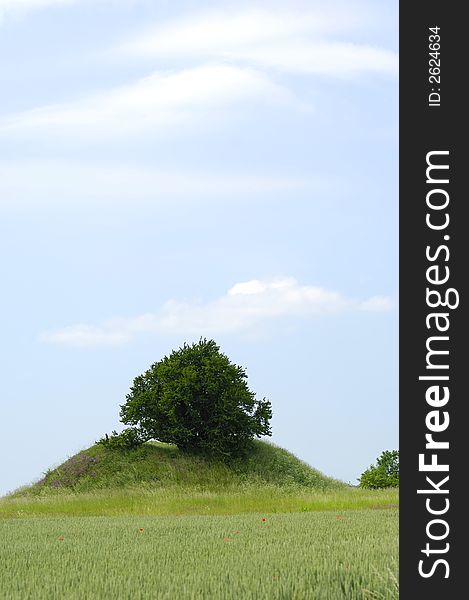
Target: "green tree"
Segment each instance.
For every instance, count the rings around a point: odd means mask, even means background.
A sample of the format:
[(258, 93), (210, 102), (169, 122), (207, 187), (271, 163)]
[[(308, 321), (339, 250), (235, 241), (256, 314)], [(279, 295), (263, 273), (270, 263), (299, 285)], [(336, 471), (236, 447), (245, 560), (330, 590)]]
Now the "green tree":
[(384, 451), (378, 459), (376, 465), (372, 465), (366, 470), (362, 474), (359, 480), (360, 487), (371, 489), (376, 489), (399, 486), (399, 453), (398, 449), (393, 451)]
[(202, 339), (197, 343), (186, 345), (155, 363), (144, 373), (136, 377), (120, 413), (122, 423), (132, 426), (119, 435), (106, 438), (109, 445), (123, 445), (116, 439), (126, 435), (129, 441), (128, 447), (150, 439), (176, 444), (180, 449), (224, 457), (237, 455), (245, 451), (253, 438), (271, 434), (269, 422), (272, 416), (271, 404), (267, 399), (255, 400), (255, 394), (247, 387), (247, 376), (243, 368), (230, 362), (213, 340)]

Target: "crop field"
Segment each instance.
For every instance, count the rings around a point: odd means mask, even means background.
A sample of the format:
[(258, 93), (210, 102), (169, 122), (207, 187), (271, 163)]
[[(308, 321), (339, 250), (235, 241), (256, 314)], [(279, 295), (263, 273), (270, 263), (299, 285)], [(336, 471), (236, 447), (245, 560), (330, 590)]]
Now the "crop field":
[(75, 455), (57, 467), (46, 472), (41, 480), (0, 499), (0, 600), (303, 600), (397, 600), (398, 489), (369, 490), (348, 485), (320, 473), (283, 449), (259, 441), (249, 456), (230, 465), (183, 453), (173, 446), (149, 443), (134, 451), (116, 452), (94, 446)]
[(235, 515), (83, 517), (57, 516), (10, 518), (1, 520), (0, 573), (0, 597), (10, 600), (73, 600), (116, 599), (136, 600), (215, 599), (317, 600), (397, 599), (398, 521), (396, 508), (370, 510), (334, 510), (298, 513), (251, 513)]

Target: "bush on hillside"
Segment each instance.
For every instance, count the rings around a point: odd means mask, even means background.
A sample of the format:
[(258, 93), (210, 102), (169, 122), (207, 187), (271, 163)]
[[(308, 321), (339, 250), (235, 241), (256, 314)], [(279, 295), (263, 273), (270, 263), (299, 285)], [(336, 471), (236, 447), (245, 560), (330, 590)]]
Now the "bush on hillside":
[[(128, 436), (130, 443), (153, 439), (163, 442), (176, 444), (180, 449), (221, 457), (229, 457), (241, 454), (246, 450), (253, 438), (271, 434), (269, 422), (272, 416), (271, 404), (267, 399), (255, 400), (255, 394), (247, 387), (247, 376), (243, 368), (230, 362), (213, 340), (202, 339), (197, 343), (184, 346), (151, 366), (147, 371), (135, 379), (120, 413), (122, 422), (131, 426), (132, 434), (123, 432), (120, 436)], [(111, 439), (111, 444), (119, 445), (121, 441), (125, 448), (126, 440)]]
[(371, 489), (378, 489), (399, 486), (399, 451), (395, 450), (393, 451), (384, 451), (378, 459), (376, 465), (372, 465), (366, 470), (362, 474), (359, 480), (360, 487)]
[(97, 442), (107, 448), (114, 449), (132, 449), (138, 447), (147, 440), (138, 429), (131, 427), (133, 428), (126, 428), (120, 433), (113, 431), (110, 436), (107, 434)]

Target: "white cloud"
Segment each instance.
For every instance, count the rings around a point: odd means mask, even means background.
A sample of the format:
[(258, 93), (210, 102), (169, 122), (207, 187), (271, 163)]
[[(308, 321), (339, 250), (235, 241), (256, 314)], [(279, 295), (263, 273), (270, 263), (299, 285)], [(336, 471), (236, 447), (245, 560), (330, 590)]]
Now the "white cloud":
[(346, 42), (330, 39), (331, 33), (352, 28), (357, 16), (325, 8), (322, 14), (304, 10), (274, 11), (251, 10), (230, 14), (230, 12), (206, 14), (163, 24), (141, 33), (123, 45), (119, 51), (136, 56), (213, 60), (226, 60), (245, 63), (264, 68), (271, 68), (289, 72), (346, 77), (368, 72), (382, 73), (395, 75), (397, 71), (397, 54), (389, 50), (364, 44)]
[[(80, 3), (87, 2), (91, 2), (94, 0), (0, 0), (0, 25), (6, 20), (22, 18), (29, 13), (35, 11), (52, 7), (58, 7)], [(112, 1), (110, 0), (98, 0), (101, 1)]]
[(75, 4), (90, 4), (100, 2), (127, 4), (137, 0), (0, 0), (0, 23), (2, 16), (8, 17), (13, 16), (22, 16), (31, 11), (57, 6), (63, 6)]
[[(397, 53), (382, 48), (330, 39), (330, 34), (349, 29), (355, 18), (349, 11), (343, 14), (339, 11), (319, 13), (303, 10), (266, 11), (245, 9), (234, 13), (230, 11), (197, 15), (163, 23), (134, 37), (118, 49), (122, 54), (160, 59), (165, 68), (172, 64), (174, 70), (158, 71), (129, 84), (90, 94), (72, 102), (44, 106), (0, 117), (0, 132), (30, 135), (35, 132), (40, 135), (102, 140), (118, 137), (164, 130), (171, 133), (176, 128), (207, 127), (225, 114), (220, 109), (245, 101), (250, 108), (257, 101), (262, 104), (283, 103), (301, 110), (310, 110), (310, 105), (301, 102), (285, 86), (275, 82), (271, 71), (306, 74), (318, 74), (347, 78), (367, 72), (393, 74), (397, 73)], [(6, 11), (48, 6), (56, 4), (84, 3), (90, 0), (0, 0), (0, 10)]]
[(128, 204), (133, 205), (150, 202), (154, 207), (180, 199), (184, 202), (234, 199), (239, 202), (243, 197), (252, 200), (252, 195), (256, 194), (256, 199), (271, 198), (275, 192), (306, 190), (317, 191), (334, 184), (325, 180), (310, 178), (297, 178), (276, 174), (217, 173), (187, 169), (171, 170), (161, 170), (150, 167), (121, 164), (104, 164), (76, 161), (44, 160), (0, 160), (0, 209), (17, 210), (41, 210), (47, 207), (67, 209), (72, 203), (85, 209), (98, 206), (111, 207)]
[(378, 312), (390, 310), (394, 306), (390, 298), (381, 296), (374, 296), (360, 303), (360, 309), (366, 311)]
[(366, 72), (397, 74), (397, 55), (387, 50), (359, 44), (325, 41), (316, 43), (301, 43), (293, 42), (286, 44), (273, 44), (269, 46), (248, 48), (230, 53), (226, 53), (226, 56), (265, 67), (270, 67), (292, 72), (311, 74), (317, 74), (341, 77), (350, 77)]
[(0, 0), (0, 10), (7, 11), (35, 9), (53, 5), (60, 5), (69, 4), (75, 1), (73, 0)]
[(117, 136), (135, 131), (143, 133), (156, 128), (172, 128), (176, 124), (183, 125), (201, 120), (205, 122), (213, 118), (214, 109), (240, 100), (261, 98), (263, 102), (290, 101), (291, 95), (254, 69), (212, 64), (175, 72), (165, 73), (156, 72), (132, 84), (89, 96), (72, 103), (47, 106), (7, 116), (0, 120), (0, 131), (19, 130), (47, 132), (47, 134), (66, 134), (73, 132), (76, 136), (95, 137), (106, 135)]
[(45, 342), (80, 347), (89, 347), (103, 345), (119, 345), (130, 341), (138, 335), (143, 333), (200, 335), (233, 334), (250, 331), (260, 324), (280, 318), (307, 319), (350, 311), (387, 311), (393, 306), (388, 298), (376, 297), (363, 301), (346, 298), (337, 292), (314, 286), (300, 284), (293, 278), (275, 278), (266, 280), (254, 280), (238, 283), (231, 287), (225, 295), (209, 303), (168, 301), (157, 312), (129, 318), (107, 321), (98, 326), (79, 324), (43, 334), (40, 339)]
[(46, 334), (41, 337), (43, 341), (72, 346), (77, 347), (86, 347), (104, 345), (120, 345), (129, 341), (129, 336), (127, 331), (113, 331), (108, 329), (95, 327), (84, 325), (75, 325), (77, 326), (66, 327), (52, 334)]
[(312, 30), (319, 32), (329, 29), (329, 25), (321, 15), (302, 14), (291, 12), (265, 12), (260, 9), (236, 13), (226, 11), (222, 13), (206, 13), (163, 23), (140, 33), (121, 47), (123, 51), (132, 54), (158, 56), (219, 55), (228, 49), (234, 49), (253, 44), (270, 43), (279, 39), (288, 39), (299, 34), (306, 34)]

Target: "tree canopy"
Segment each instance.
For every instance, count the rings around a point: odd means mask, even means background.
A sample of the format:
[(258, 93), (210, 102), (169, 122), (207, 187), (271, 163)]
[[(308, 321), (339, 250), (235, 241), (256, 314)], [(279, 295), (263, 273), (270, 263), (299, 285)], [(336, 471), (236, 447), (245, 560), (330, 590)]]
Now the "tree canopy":
[(378, 459), (376, 465), (372, 465), (366, 470), (362, 474), (359, 480), (360, 487), (375, 489), (399, 486), (399, 453), (398, 449), (393, 451), (384, 451)]
[(125, 446), (137, 445), (151, 439), (176, 444), (180, 449), (224, 457), (234, 456), (244, 452), (254, 437), (271, 435), (270, 420), (272, 416), (271, 404), (267, 399), (256, 400), (255, 394), (248, 388), (245, 369), (230, 362), (229, 358), (221, 352), (214, 340), (201, 339), (196, 344), (187, 344), (155, 363), (145, 372), (134, 379), (133, 384), (120, 411), (121, 421), (131, 428), (107, 438), (107, 443)]

